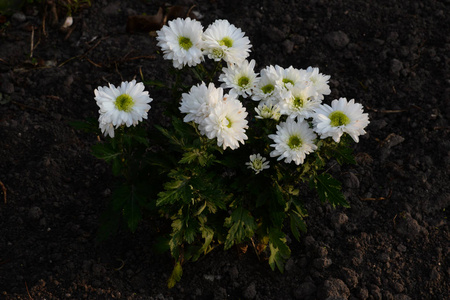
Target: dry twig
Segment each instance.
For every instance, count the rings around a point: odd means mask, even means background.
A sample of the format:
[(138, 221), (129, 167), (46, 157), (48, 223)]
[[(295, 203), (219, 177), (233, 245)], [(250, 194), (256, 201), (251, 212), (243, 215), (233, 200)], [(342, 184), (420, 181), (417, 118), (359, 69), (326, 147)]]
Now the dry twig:
[(367, 109), (374, 112), (381, 113), (397, 113), (406, 112), (407, 110), (408, 109), (394, 110), (380, 110), (376, 109), (366, 106)]
[(373, 198), (375, 197), (365, 198), (359, 197), (361, 201), (377, 201), (386, 200), (390, 199), (390, 198), (392, 194), (392, 190), (389, 190), (389, 193), (387, 197), (381, 197)]
[(27, 283), (25, 280), (25, 285), (27, 292), (28, 295), (31, 300), (33, 300), (32, 296), (30, 294)]
[(7, 201), (7, 191), (5, 186), (0, 180), (0, 185), (2, 189), (4, 197), (4, 202), (6, 205)]

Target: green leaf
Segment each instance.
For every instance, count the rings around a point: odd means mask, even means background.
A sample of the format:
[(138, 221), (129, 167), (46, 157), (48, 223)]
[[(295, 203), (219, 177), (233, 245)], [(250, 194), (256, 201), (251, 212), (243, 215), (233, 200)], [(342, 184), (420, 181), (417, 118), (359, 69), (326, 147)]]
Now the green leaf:
[(98, 123), (97, 119), (93, 118), (89, 118), (85, 120), (87, 121), (73, 121), (69, 122), (69, 125), (78, 130), (79, 130), (90, 133), (95, 133), (99, 131)]
[(206, 153), (205, 151), (202, 151), (198, 149), (192, 149), (184, 153), (179, 163), (185, 164), (186, 163), (188, 164), (197, 161), (201, 166), (205, 166), (214, 159), (214, 155)]
[(340, 205), (344, 207), (350, 207), (349, 203), (346, 200), (344, 196), (341, 191), (341, 184), (338, 180), (334, 179), (329, 173), (324, 173), (320, 175), (313, 176), (310, 182), (310, 186), (316, 189), (318, 193), (320, 201), (323, 203), (328, 200), (329, 203), (336, 207), (336, 205)]
[(180, 139), (171, 132), (168, 130), (158, 125), (155, 125), (155, 128), (159, 130), (168, 140), (168, 141), (174, 145), (178, 146), (181, 149), (178, 149), (179, 151), (183, 149), (185, 147), (185, 143), (183, 139)]
[(169, 246), (172, 256), (176, 258), (179, 256), (179, 246), (182, 244), (183, 240), (183, 235), (182, 226), (183, 228), (182, 221), (179, 219), (175, 219), (172, 223), (172, 231), (171, 238), (169, 241)]
[(202, 233), (202, 238), (204, 239), (204, 243), (197, 253), (193, 256), (192, 261), (196, 261), (200, 256), (202, 254), (206, 254), (214, 236), (214, 230), (208, 227), (203, 226), (199, 229)]
[(189, 219), (185, 220), (184, 233), (184, 240), (188, 243), (190, 244), (194, 242), (196, 236), (198, 231), (198, 224), (195, 219), (190, 219), (192, 218), (186, 217)]
[(136, 230), (138, 225), (142, 218), (142, 214), (140, 206), (138, 204), (139, 201), (137, 197), (133, 192), (130, 198), (130, 199), (126, 204), (123, 210), (123, 214), (126, 221), (129, 229), (133, 232)]
[(113, 190), (112, 197), (112, 207), (114, 211), (122, 211), (123, 207), (130, 197), (131, 191), (131, 186), (127, 184), (123, 184)]
[(182, 267), (180, 262), (177, 262), (175, 265), (170, 277), (169, 276), (168, 283), (168, 288), (170, 289), (174, 287), (176, 283), (180, 281), (183, 273)]
[(356, 164), (355, 158), (354, 158), (352, 149), (346, 146), (340, 146), (333, 150), (334, 157), (339, 164), (342, 165), (346, 163), (347, 164)]
[(144, 128), (140, 127), (134, 127), (130, 130), (128, 130), (124, 133), (123, 137), (126, 142), (131, 146), (131, 143), (133, 140), (140, 144), (142, 144), (147, 147), (151, 146), (146, 136), (146, 132)]
[(286, 243), (286, 239), (284, 234), (280, 229), (271, 227), (269, 231), (269, 246), (271, 254), (269, 258), (269, 264), (273, 271), (277, 267), (283, 274), (284, 268), (285, 262), (290, 256), (291, 252), (289, 248)]
[(299, 240), (300, 236), (300, 231), (305, 232), (306, 232), (306, 223), (305, 223), (302, 215), (298, 212), (294, 210), (292, 211), (291, 211), (289, 215), (290, 219), (290, 223), (291, 231), (296, 239)]
[(167, 86), (164, 82), (157, 80), (146, 80), (142, 82), (146, 85), (147, 85), (158, 88), (167, 88)]
[(230, 217), (226, 218), (225, 223), (225, 227), (230, 227), (224, 246), (225, 250), (229, 249), (233, 244), (242, 242), (246, 238), (252, 237), (254, 235), (254, 231), (257, 229), (257, 225), (253, 217), (248, 210), (244, 209), (242, 206), (235, 209), (232, 213)]
[(189, 202), (193, 196), (193, 189), (189, 183), (190, 177), (187, 176), (176, 170), (174, 170), (168, 175), (174, 179), (166, 183), (164, 186), (165, 191), (159, 193), (156, 203), (157, 206), (168, 205), (174, 204), (179, 201), (185, 202)]
[(187, 152), (184, 153), (179, 163), (192, 163), (200, 154), (198, 149), (194, 149), (193, 151)]
[(160, 254), (170, 250), (169, 241), (171, 240), (166, 236), (158, 236), (152, 243), (152, 249), (155, 253)]
[(113, 193), (112, 203), (112, 207), (114, 211), (122, 211), (122, 213), (129, 229), (133, 232), (137, 229), (138, 224), (142, 218), (141, 205), (146, 202), (146, 197), (139, 190), (135, 185), (124, 184), (118, 187)]
[(121, 152), (113, 148), (111, 144), (107, 144), (99, 143), (100, 144), (95, 144), (92, 148), (92, 152), (95, 157), (105, 160), (106, 162), (110, 162), (117, 158), (121, 155)]

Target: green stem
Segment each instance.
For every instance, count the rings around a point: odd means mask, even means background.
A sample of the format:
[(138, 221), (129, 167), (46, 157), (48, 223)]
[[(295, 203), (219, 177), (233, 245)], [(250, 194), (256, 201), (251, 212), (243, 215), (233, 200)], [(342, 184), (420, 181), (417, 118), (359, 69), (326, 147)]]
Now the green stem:
[(222, 70), (222, 61), (220, 60), (215, 63), (215, 66), (213, 70), (209, 76), (208, 75), (209, 82), (212, 82), (217, 72)]

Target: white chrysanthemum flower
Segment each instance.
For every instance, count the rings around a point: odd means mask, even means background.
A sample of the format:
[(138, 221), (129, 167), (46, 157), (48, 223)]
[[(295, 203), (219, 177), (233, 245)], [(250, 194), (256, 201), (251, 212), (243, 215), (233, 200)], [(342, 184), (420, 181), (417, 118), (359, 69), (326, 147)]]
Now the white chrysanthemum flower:
[(280, 92), (280, 88), (278, 84), (279, 78), (277, 72), (273, 66), (269, 66), (261, 70), (260, 74), (260, 78), (253, 90), (252, 100), (259, 101), (271, 101), (277, 104), (281, 97)]
[(207, 88), (206, 85), (203, 81), (202, 83), (196, 86), (192, 86), (189, 93), (183, 93), (179, 109), (183, 113), (187, 114), (182, 121), (187, 122), (193, 121), (198, 124), (201, 124), (205, 118), (209, 116), (211, 108), (215, 106), (218, 102), (223, 100), (223, 88), (215, 88), (214, 84), (210, 83)]
[(312, 83), (317, 92), (321, 98), (322, 100), (323, 98), (322, 94), (323, 95), (329, 95), (331, 92), (328, 82), (330, 78), (330, 76), (319, 73), (319, 68), (316, 68), (308, 67), (306, 71), (307, 71), (307, 77)]
[(288, 89), (292, 86), (294, 86), (298, 84), (303, 84), (307, 80), (306, 75), (306, 71), (295, 68), (292, 65), (288, 68), (284, 68), (280, 66), (276, 65), (275, 70), (277, 74), (278, 80), (278, 86), (281, 88)]
[(269, 163), (269, 161), (266, 161), (266, 158), (261, 156), (259, 153), (258, 154), (254, 154), (250, 155), (250, 162), (246, 162), (245, 164), (247, 165), (249, 169), (251, 169), (255, 171), (255, 174), (257, 174), (266, 169), (270, 168)]
[(316, 136), (312, 129), (309, 128), (309, 124), (303, 120), (297, 122), (292, 119), (288, 118), (286, 122), (283, 122), (277, 125), (277, 132), (268, 136), (270, 138), (275, 142), (269, 146), (276, 148), (270, 154), (271, 157), (278, 157), (277, 161), (283, 159), (287, 164), (293, 161), (298, 165), (302, 164), (307, 154), (311, 153), (317, 149), (317, 146), (313, 143)]
[(173, 67), (180, 69), (186, 65), (191, 66), (195, 66), (203, 61), (203, 54), (202, 49), (203, 45), (203, 41), (202, 37), (203, 33), (203, 27), (199, 21), (188, 18), (184, 19), (178, 18), (167, 23), (170, 25), (164, 25), (157, 33), (158, 46), (162, 49), (164, 55), (164, 59), (173, 60)]
[(230, 88), (229, 95), (233, 97), (243, 96), (245, 98), (252, 95), (252, 90), (257, 83), (259, 79), (254, 71), (255, 64), (255, 60), (252, 59), (249, 63), (246, 59), (239, 65), (235, 64), (231, 65), (227, 68), (222, 69), (223, 73), (219, 77), (219, 81), (223, 82), (221, 86), (223, 88)]
[(268, 101), (260, 102), (260, 104), (255, 109), (255, 110), (257, 114), (256, 118), (261, 119), (272, 119), (276, 121), (280, 120), (281, 114), (279, 105), (271, 103), (273, 102), (269, 100)]
[(217, 20), (209, 26), (205, 31), (203, 35), (204, 45), (204, 50), (210, 59), (214, 59), (216, 61), (224, 60), (229, 64), (239, 64), (249, 56), (251, 45), (249, 40), (241, 30), (228, 22), (227, 20)]
[(100, 108), (99, 112), (102, 116), (103, 123), (112, 123), (115, 128), (125, 124), (128, 127), (135, 125), (144, 119), (147, 119), (147, 111), (151, 108), (149, 104), (153, 99), (149, 97), (148, 91), (144, 91), (145, 87), (142, 82), (136, 83), (136, 79), (130, 82), (122, 82), (120, 86), (116, 88), (113, 84), (109, 84), (109, 87), (99, 87), (94, 91), (96, 103)]
[(114, 125), (110, 122), (104, 119), (104, 115), (100, 115), (99, 120), (98, 118), (99, 126), (99, 127), (101, 131), (104, 136), (108, 136), (108, 135), (112, 138), (114, 138), (115, 134), (114, 129)]
[(315, 109), (321, 104), (321, 100), (317, 97), (317, 93), (313, 85), (305, 85), (297, 84), (297, 85), (289, 87), (287, 97), (283, 98), (279, 103), (281, 114), (287, 115), (291, 118), (305, 119), (309, 118), (313, 114)]
[(244, 131), (248, 128), (246, 117), (247, 113), (245, 107), (243, 107), (241, 102), (235, 98), (225, 95), (223, 101), (218, 103), (211, 111), (210, 115), (204, 120), (203, 129), (206, 136), (210, 139), (217, 138), (217, 145), (223, 147), (223, 149), (229, 147), (233, 150), (239, 148), (239, 142), (244, 143), (248, 138)]
[(344, 133), (348, 133), (355, 142), (359, 142), (359, 135), (362, 135), (366, 133), (364, 129), (369, 123), (368, 113), (363, 113), (363, 108), (361, 104), (355, 103), (353, 99), (347, 102), (347, 98), (341, 98), (338, 100), (334, 100), (331, 102), (331, 106), (325, 104), (318, 107), (314, 116), (313, 122), (315, 126), (315, 131), (319, 134), (322, 139), (329, 137), (332, 137), (335, 142), (340, 142), (340, 138)]

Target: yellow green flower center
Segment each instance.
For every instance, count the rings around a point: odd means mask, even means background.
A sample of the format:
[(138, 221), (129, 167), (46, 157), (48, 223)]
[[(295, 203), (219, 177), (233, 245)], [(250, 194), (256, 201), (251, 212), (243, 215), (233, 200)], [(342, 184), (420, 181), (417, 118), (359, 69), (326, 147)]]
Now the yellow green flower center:
[(266, 84), (268, 85), (263, 86), (261, 89), (264, 94), (268, 94), (272, 92), (275, 89), (274, 85), (270, 84)]
[(344, 125), (348, 125), (350, 122), (350, 121), (349, 117), (344, 114), (343, 112), (339, 111), (333, 111), (329, 116), (330, 121), (331, 119), (330, 125), (334, 127), (336, 127)]
[(249, 83), (250, 81), (248, 77), (244, 76), (243, 76), (239, 78), (238, 81), (238, 86), (241, 87), (246, 87)]
[(224, 118), (228, 121), (227, 127), (230, 128), (231, 128), (232, 125), (232, 121), (227, 117)]
[(255, 159), (252, 163), (254, 169), (258, 170), (262, 169), (263, 164), (261, 159)]
[(302, 141), (298, 136), (294, 135), (290, 137), (288, 143), (289, 148), (293, 149), (297, 149), (298, 148), (302, 145)]
[(233, 41), (232, 39), (228, 37), (224, 37), (223, 39), (219, 41), (219, 43), (222, 47), (224, 45), (229, 48), (233, 46)]
[(183, 49), (188, 50), (193, 46), (193, 45), (190, 39), (186, 37), (180, 36), (178, 40), (179, 42), (179, 44)]
[(224, 53), (222, 49), (220, 48), (216, 48), (218, 49), (214, 49), (213, 48), (212, 53), (215, 58), (222, 58), (224, 55)]
[(295, 108), (302, 108), (304, 105), (304, 99), (301, 97), (294, 97), (293, 104)]
[(127, 112), (131, 111), (132, 108), (134, 104), (134, 101), (132, 97), (127, 94), (122, 94), (116, 98), (115, 105), (115, 106), (118, 110)]
[(290, 83), (290, 84), (294, 85), (294, 81), (290, 80), (292, 79), (287, 78), (283, 78), (282, 82), (286, 85), (286, 84)]

